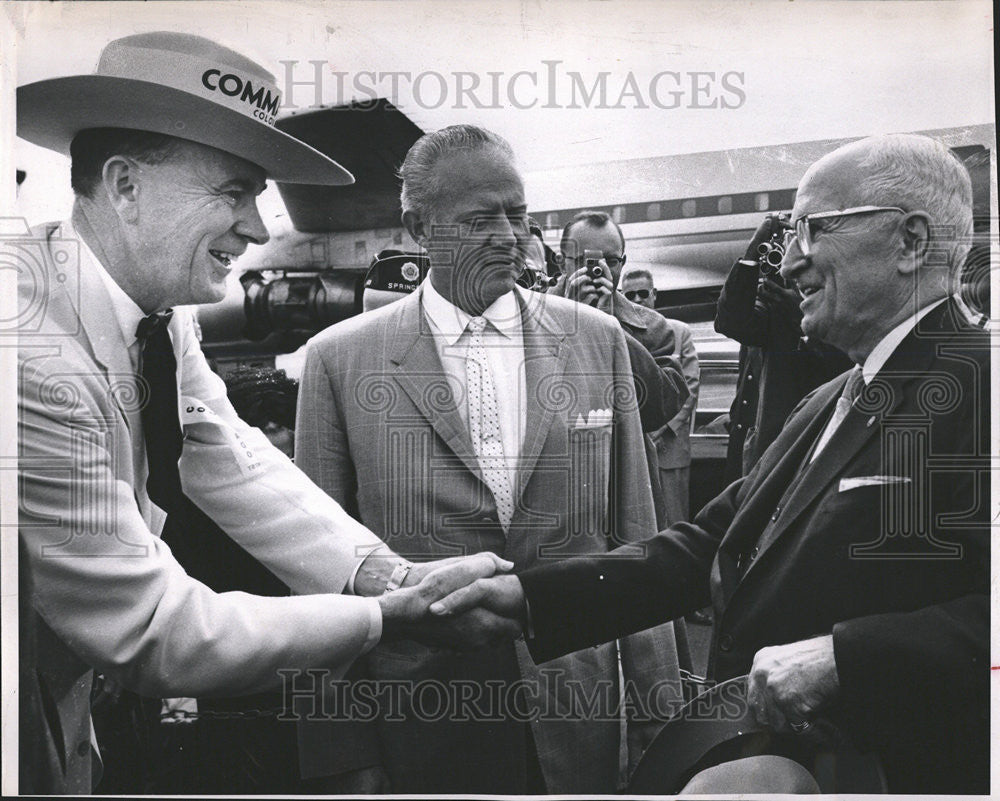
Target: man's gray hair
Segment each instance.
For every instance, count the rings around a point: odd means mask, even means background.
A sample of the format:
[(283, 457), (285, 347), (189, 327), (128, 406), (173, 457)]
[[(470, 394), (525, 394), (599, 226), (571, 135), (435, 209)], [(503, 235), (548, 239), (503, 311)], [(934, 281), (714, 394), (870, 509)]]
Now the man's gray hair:
[(443, 188), (439, 186), (435, 168), (442, 157), (462, 151), (475, 151), (492, 150), (513, 161), (514, 157), (513, 150), (507, 141), (495, 133), (476, 126), (464, 124), (450, 126), (423, 136), (410, 148), (397, 174), (402, 179), (401, 206), (403, 211), (413, 211), (425, 218), (435, 207)]
[(925, 210), (931, 217), (929, 245), (930, 263), (947, 263), (953, 273), (963, 266), (971, 244), (972, 224), (972, 192), (970, 174), (957, 156), (941, 143), (928, 137), (909, 134), (892, 134), (861, 140), (867, 152), (858, 164), (865, 177), (861, 191), (866, 203), (883, 206), (898, 206), (907, 211)]

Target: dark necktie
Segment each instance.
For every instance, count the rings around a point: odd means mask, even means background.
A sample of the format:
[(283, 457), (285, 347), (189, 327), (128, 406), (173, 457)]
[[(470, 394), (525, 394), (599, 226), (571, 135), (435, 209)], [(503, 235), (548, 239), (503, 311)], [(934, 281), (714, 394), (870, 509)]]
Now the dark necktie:
[(148, 394), (141, 413), (148, 468), (147, 491), (150, 499), (170, 516), (180, 511), (185, 500), (181, 488), (178, 464), (183, 444), (183, 437), (178, 414), (176, 363), (167, 328), (173, 311), (169, 310), (161, 314), (151, 315), (140, 322), (136, 334), (142, 346), (140, 375)]
[(227, 536), (182, 491), (178, 463), (183, 447), (183, 436), (178, 413), (177, 366), (167, 329), (171, 314), (169, 310), (159, 315), (151, 315), (140, 322), (136, 335), (142, 346), (140, 374), (148, 395), (141, 414), (148, 468), (147, 491), (149, 498), (168, 514), (160, 536), (188, 574), (218, 591), (242, 590), (264, 595), (286, 595), (288, 589), (270, 572)]

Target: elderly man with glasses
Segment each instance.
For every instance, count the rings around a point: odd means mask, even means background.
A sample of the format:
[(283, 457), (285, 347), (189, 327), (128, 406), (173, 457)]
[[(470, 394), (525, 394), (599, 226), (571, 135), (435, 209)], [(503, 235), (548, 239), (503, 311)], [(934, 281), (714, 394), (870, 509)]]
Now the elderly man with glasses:
[(532, 656), (539, 661), (670, 619), (712, 601), (716, 617), (709, 671), (719, 681), (749, 674), (746, 704), (769, 732), (763, 754), (709, 767), (672, 792), (732, 794), (816, 791), (821, 765), (808, 755), (846, 741), (878, 758), (890, 793), (987, 793), (989, 785), (989, 582), (990, 548), (989, 335), (969, 323), (955, 293), (973, 229), (969, 172), (943, 145), (927, 137), (892, 134), (844, 145), (811, 166), (799, 185), (781, 273), (801, 294), (802, 330), (842, 349), (858, 366), (807, 395), (749, 475), (731, 484), (689, 524), (679, 524), (642, 543), (641, 556), (626, 560), (624, 552), (572, 560), (474, 584), (430, 608), (444, 614), (477, 602), (528, 620)]

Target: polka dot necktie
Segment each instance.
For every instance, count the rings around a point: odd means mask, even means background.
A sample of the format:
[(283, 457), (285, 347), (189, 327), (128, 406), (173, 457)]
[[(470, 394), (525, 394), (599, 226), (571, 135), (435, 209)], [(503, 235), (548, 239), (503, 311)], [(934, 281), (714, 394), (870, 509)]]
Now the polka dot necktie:
[(494, 495), (501, 525), (507, 531), (513, 514), (514, 504), (503, 449), (496, 392), (483, 341), (483, 331), (488, 322), (483, 317), (472, 317), (467, 328), (470, 334), (466, 362), (469, 423), (472, 442), (486, 483)]

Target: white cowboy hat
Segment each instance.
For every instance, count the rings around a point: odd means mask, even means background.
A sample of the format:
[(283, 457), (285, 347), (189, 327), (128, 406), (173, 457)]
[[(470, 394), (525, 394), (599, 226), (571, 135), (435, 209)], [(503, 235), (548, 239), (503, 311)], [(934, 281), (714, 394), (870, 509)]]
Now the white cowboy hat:
[(30, 142), (66, 154), (74, 135), (81, 130), (106, 127), (136, 129), (175, 136), (219, 149), (260, 166), (275, 181), (323, 185), (353, 184), (352, 174), (324, 154), (273, 126), (282, 99), (273, 75), (249, 59), (204, 37), (172, 32), (152, 32), (116, 39), (103, 48), (95, 74), (48, 79), (17, 88), (17, 134)]

